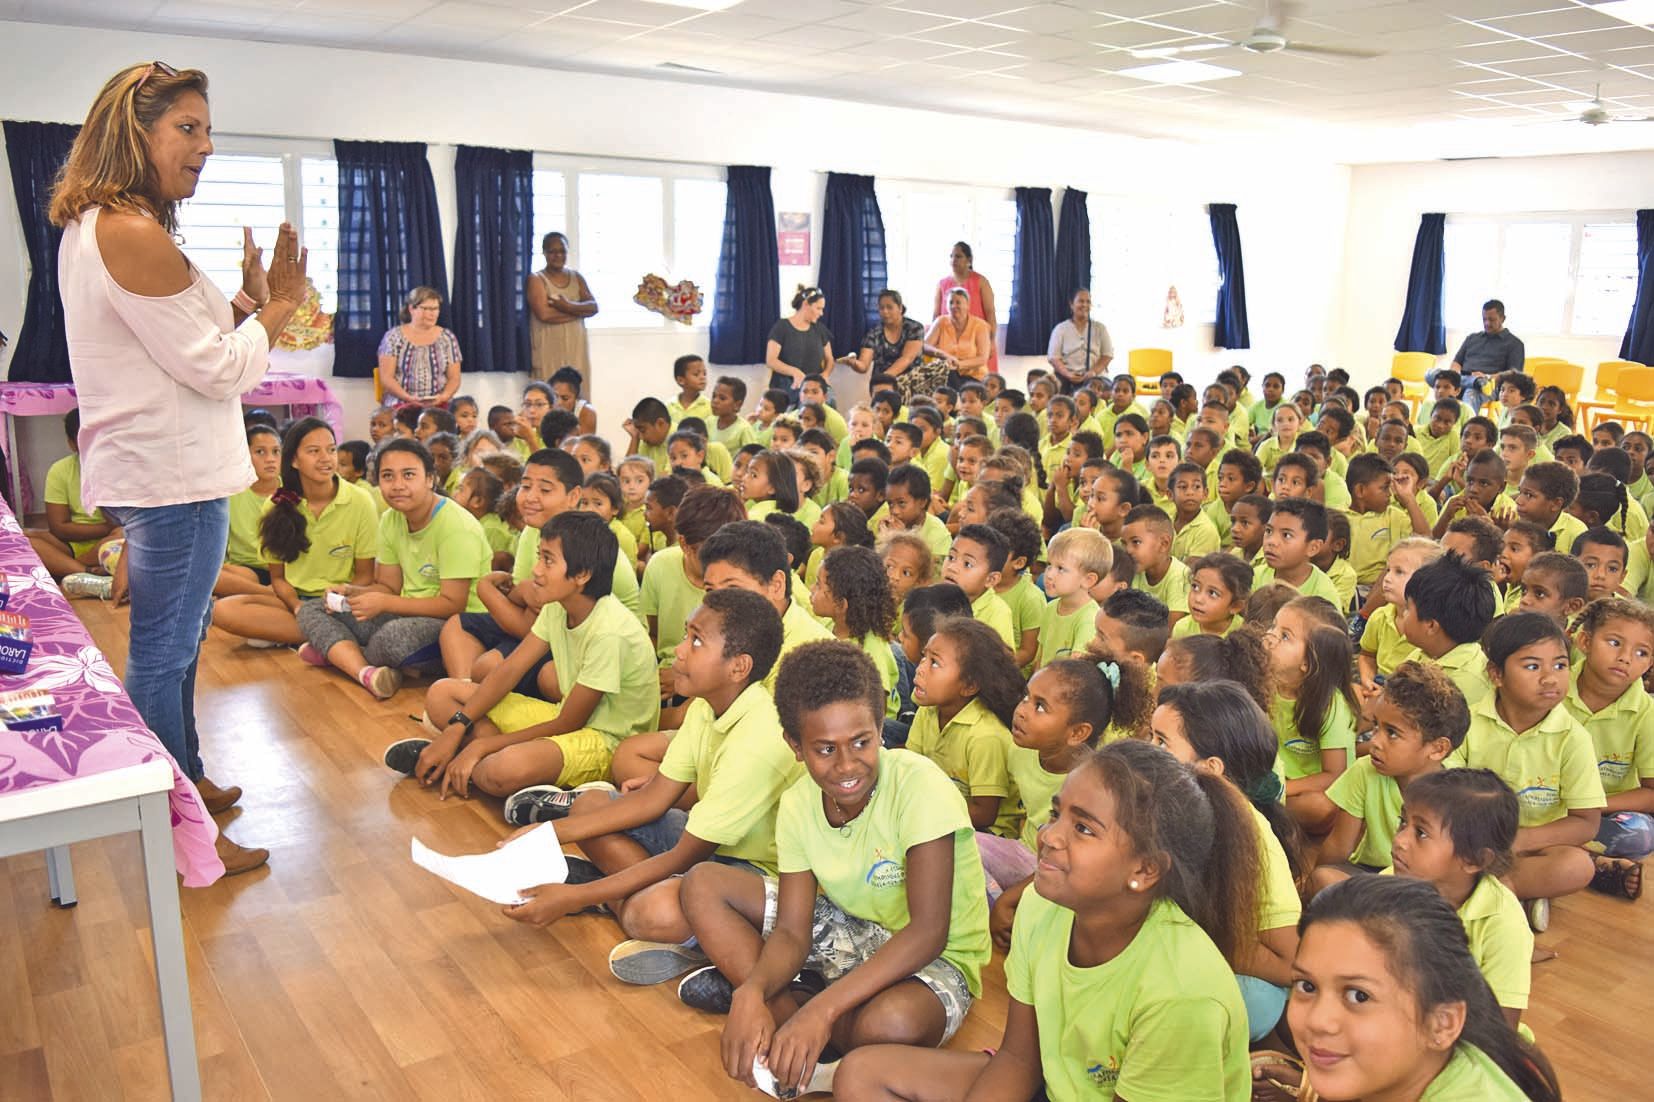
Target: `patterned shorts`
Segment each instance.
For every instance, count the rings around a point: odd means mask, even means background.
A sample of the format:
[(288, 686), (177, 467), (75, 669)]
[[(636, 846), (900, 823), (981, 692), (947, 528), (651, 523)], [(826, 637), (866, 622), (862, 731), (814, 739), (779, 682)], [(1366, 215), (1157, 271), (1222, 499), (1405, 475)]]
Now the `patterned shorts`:
[[(811, 946), (804, 968), (818, 972), (827, 982), (834, 982), (868, 960), (892, 938), (892, 933), (876, 923), (846, 914), (825, 895), (818, 895), (812, 920)], [(945, 1014), (943, 1045), (956, 1033), (974, 1001), (965, 976), (957, 966), (940, 957), (915, 972), (913, 976), (935, 995), (941, 1003)], [(766, 875), (763, 933), (767, 938), (777, 922), (779, 880)]]

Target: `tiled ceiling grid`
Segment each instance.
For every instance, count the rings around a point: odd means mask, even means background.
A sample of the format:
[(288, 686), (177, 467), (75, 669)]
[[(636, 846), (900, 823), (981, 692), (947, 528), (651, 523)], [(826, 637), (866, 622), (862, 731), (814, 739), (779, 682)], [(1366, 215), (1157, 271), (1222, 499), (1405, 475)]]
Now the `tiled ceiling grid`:
[[(1654, 124), (1587, 127), (1573, 122), (1598, 87), (1610, 115), (1654, 116), (1654, 1), (1628, 0), (1593, 5), (1582, 0), (1419, 0), (1391, 3), (1327, 0), (1271, 6), (1292, 41), (1381, 52), (1368, 60), (1286, 52), (1258, 54), (1222, 44), (1245, 36), (1259, 21), (1259, 5), (1238, 0), (1060, 0), (1018, 5), (1011, 0), (740, 0), (723, 10), (700, 10), (718, 0), (182, 0), (0, 0), (0, 18), (323, 45), (659, 76), (997, 115), (1167, 137), (1236, 139), (1290, 129), (1339, 135), (1351, 151), (1378, 135), (1431, 127), (1482, 136), (1502, 132), (1515, 147), (1545, 131), (1548, 151), (1600, 148), (1602, 132), (1614, 131), (1615, 148), (1654, 147)], [(1174, 59), (1215, 65), (1235, 75), (1192, 83), (1159, 83), (1132, 76), (1129, 71)], [(1172, 59), (1166, 50), (1206, 47)]]

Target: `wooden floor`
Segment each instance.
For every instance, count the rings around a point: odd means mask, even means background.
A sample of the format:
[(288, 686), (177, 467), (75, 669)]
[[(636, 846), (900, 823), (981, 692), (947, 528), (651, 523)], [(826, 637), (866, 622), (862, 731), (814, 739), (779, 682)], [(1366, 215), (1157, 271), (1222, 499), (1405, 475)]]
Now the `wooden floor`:
[[(607, 975), (606, 953), (621, 935), (607, 917), (570, 917), (546, 932), (525, 928), (410, 864), (412, 835), (445, 852), (481, 851), (506, 832), (494, 801), (439, 801), (385, 771), (379, 757), (386, 742), (412, 731), (423, 700), (416, 686), (381, 704), (347, 681), (303, 666), (292, 651), (248, 650), (215, 630), (203, 653), (198, 712), (210, 776), (247, 788), (241, 808), (225, 820), (233, 837), (272, 850), (269, 868), (183, 894), (184, 926), (204, 1091), (208, 1098), (238, 1100), (372, 1098), (610, 1100), (671, 1098), (673, 1102), (758, 1097), (724, 1077), (717, 1056), (720, 1020), (679, 1006), (671, 986), (629, 989)], [(164, 1066), (136, 835), (73, 847), (80, 906), (64, 912), (50, 906), (40, 854), (0, 861), (0, 1099), (114, 1100), (166, 1098)], [(1529, 1021), (1556, 1065), (1569, 1100), (1650, 1098), (1653, 1093), (1640, 1059), (1654, 1013), (1654, 905), (1583, 895), (1556, 904), (1551, 932), (1539, 939), (1560, 957), (1536, 968)], [(953, 1044), (976, 1049), (997, 1043), (1006, 1006), (1001, 960), (984, 974), (987, 990)], [(118, 670), (125, 664), (126, 617), (84, 600), (75, 606)]]

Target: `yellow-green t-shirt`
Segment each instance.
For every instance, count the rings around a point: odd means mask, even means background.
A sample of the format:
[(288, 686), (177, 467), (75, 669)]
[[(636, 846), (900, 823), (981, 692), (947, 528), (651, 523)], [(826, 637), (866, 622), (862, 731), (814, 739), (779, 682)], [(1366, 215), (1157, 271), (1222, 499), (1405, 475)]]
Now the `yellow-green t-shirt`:
[(1564, 699), (1564, 706), (1589, 735), (1595, 750), (1597, 767), (1605, 794), (1612, 795), (1637, 789), (1644, 779), (1654, 778), (1654, 701), (1639, 683), (1633, 682), (1618, 699), (1599, 712), (1592, 713), (1578, 695), (1577, 682)]
[(555, 601), (544, 605), (531, 631), (549, 645), (561, 695), (565, 699), (577, 684), (601, 694), (585, 728), (603, 733), (617, 740), (655, 727), (659, 717), (659, 679), (647, 634), (632, 612), (611, 594), (599, 599), (583, 622), (570, 629), (565, 608)]
[(637, 565), (638, 547), (637, 542), (630, 529), (618, 517), (610, 520), (608, 527), (616, 538), (620, 556), (635, 573)]
[(1146, 592), (1155, 597), (1167, 606), (1169, 612), (1188, 613), (1188, 596), (1191, 583), (1191, 572), (1187, 564), (1174, 557), (1170, 561), (1167, 571), (1158, 583), (1149, 583), (1145, 571), (1138, 571), (1132, 583), (1132, 588)]
[(805, 643), (833, 638), (831, 631), (811, 614), (807, 606), (797, 599), (790, 599), (787, 610), (782, 614), (782, 645), (775, 664), (762, 683), (772, 694), (783, 661), (790, 651)]
[(870, 632), (860, 640), (860, 646), (873, 662), (879, 673), (881, 682), (886, 692), (885, 716), (892, 719), (899, 714), (901, 701), (898, 687), (899, 671), (890, 640)]
[[(1340, 596), (1337, 588), (1325, 572), (1311, 564), (1310, 573), (1303, 584), (1295, 587), (1302, 596), (1320, 596), (1340, 610), (1344, 610), (1340, 603)], [(1286, 584), (1291, 584), (1277, 577), (1275, 570), (1266, 564), (1256, 566), (1253, 587), (1254, 591), (1278, 580)]]
[(1095, 622), (1098, 604), (1089, 598), (1073, 612), (1065, 614), (1060, 611), (1060, 601), (1055, 599), (1048, 602), (1045, 609), (1045, 621), (1041, 629), (1036, 664), (1042, 667), (1058, 660), (1082, 654), (1096, 633)]
[(1560, 514), (1550, 529), (1554, 542), (1554, 550), (1566, 554), (1572, 554), (1575, 540), (1587, 530), (1585, 522), (1565, 511)]
[(1492, 769), (1516, 792), (1520, 811), (1520, 827), (1536, 827), (1564, 818), (1570, 810), (1602, 808), (1606, 802), (1591, 737), (1564, 706), (1558, 706), (1533, 728), (1518, 735), (1496, 712), (1497, 694), (1489, 693), (1470, 707), (1470, 725), (1463, 744), (1448, 758), (1448, 765)]
[(1465, 929), (1471, 953), (1500, 1006), (1513, 1009), (1526, 1009), (1529, 1004), (1534, 938), (1522, 905), (1511, 890), (1496, 877), (1486, 874), (1479, 876), (1475, 888), (1457, 912)]
[(495, 513), (489, 512), (478, 518), (485, 537), (492, 553), (513, 552), (517, 539), (517, 534), (513, 532), (504, 518)]
[(1009, 997), (1033, 1008), (1039, 1023), (1040, 1058), (1046, 1094), (1054, 1100), (1105, 1100), (1121, 1097), (1137, 1102), (1239, 1102), (1250, 1097), (1248, 1017), (1232, 970), (1206, 934), (1171, 900), (1156, 901), (1132, 941), (1112, 959), (1094, 967), (1076, 967), (1069, 962), (1075, 912), (1044, 899), (1031, 887), (1019, 901), (1005, 973)]
[(1007, 646), (1014, 651), (1018, 641), (1015, 636), (1011, 610), (999, 594), (988, 588), (971, 603), (972, 617), (994, 629)]
[(1438, 659), (1431, 660), (1424, 656), (1423, 661), (1432, 662), (1454, 682), (1464, 696), (1467, 704), (1473, 706), (1491, 692), (1486, 655), (1478, 641), (1470, 641), (1456, 646)]
[(1349, 860), (1360, 865), (1383, 867), (1392, 864), (1392, 847), (1403, 803), (1402, 794), (1394, 778), (1378, 773), (1370, 757), (1363, 756), (1355, 759), (1327, 790), (1327, 798), (1336, 806), (1364, 823), (1364, 833)]
[(645, 566), (639, 597), (639, 610), (645, 618), (656, 618), (656, 653), (660, 666), (669, 665), (673, 660), (675, 648), (684, 636), (687, 618), (701, 603), (704, 591), (690, 580), (684, 568), (683, 552), (680, 547), (672, 547), (656, 553)]
[(640, 506), (627, 509), (617, 518), (633, 537), (635, 547), (643, 547), (647, 541), (649, 534), (644, 507)]
[(1174, 535), (1171, 551), (1174, 558), (1187, 562), (1221, 549), (1222, 538), (1215, 524), (1203, 510), (1197, 513), (1192, 520)]
[(1351, 530), (1349, 558), (1359, 584), (1370, 585), (1378, 581), (1385, 568), (1388, 555), (1395, 544), (1413, 533), (1412, 522), (1407, 512), (1398, 506), (1392, 505), (1379, 512), (1347, 514)]
[(1042, 630), (1045, 621), (1047, 600), (1044, 594), (1034, 583), (1031, 576), (1024, 570), (1010, 588), (998, 593), (1011, 612), (1014, 642), (1013, 649), (1020, 645), (1026, 632)]
[(703, 698), (692, 699), (660, 765), (660, 773), (671, 780), (693, 785), (698, 797), (689, 812), (685, 828), (693, 837), (716, 844), (720, 855), (750, 862), (772, 874), (776, 873), (776, 817), (781, 794), (805, 773), (783, 737), (772, 698), (760, 683), (749, 684), (722, 715), (714, 716), (710, 704)]
[(259, 522), (272, 497), (257, 494), (250, 487), (229, 498), (229, 532), (225, 558), (227, 564), (258, 568), (263, 568), (268, 564), (264, 558), (259, 533)]
[(1301, 914), (1301, 902), (1294, 882), (1290, 863), (1283, 847), (1264, 815), (1255, 808), (1248, 806), (1258, 832), (1260, 862), (1259, 915), (1257, 929), (1263, 931), (1287, 927), (1296, 927)]
[(1447, 1064), (1425, 1089), (1418, 1102), (1526, 1102), (1527, 1096), (1489, 1057), (1474, 1045), (1460, 1041)]
[(1024, 810), (1007, 767), (1007, 759), (1014, 745), (1008, 728), (979, 700), (972, 698), (945, 727), (941, 726), (936, 706), (918, 707), (907, 741), (907, 750), (933, 760), (967, 799), (973, 797), (1000, 797), (999, 811), (989, 832), (1008, 838), (1019, 837)]
[(687, 417), (699, 418), (708, 425), (709, 433), (711, 424), (715, 421), (708, 396), (704, 393), (697, 395), (686, 407), (676, 398), (666, 404), (672, 428), (676, 429), (679, 423)]
[[(639, 608), (639, 586), (637, 576), (621, 556), (617, 554), (611, 585), (611, 595), (616, 597), (629, 612), (642, 624), (642, 615)], [(540, 539), (540, 529), (528, 525), (518, 535), (516, 552), (513, 563), (512, 576), (514, 582), (522, 583), (530, 577), (537, 558)]]
[(85, 510), (81, 495), (81, 468), (79, 454), (72, 452), (51, 465), (47, 472), (44, 489), (44, 501), (49, 504), (62, 504), (68, 506), (71, 524), (83, 525), (107, 523), (107, 519), (100, 509)]
[(1007, 758), (1007, 769), (1023, 803), (1026, 815), (1018, 838), (1029, 851), (1037, 853), (1038, 830), (1048, 822), (1053, 799), (1065, 780), (1067, 773), (1051, 773), (1041, 763), (1037, 751), (1013, 744)]
[[(1198, 621), (1191, 615), (1181, 619), (1172, 627), (1171, 638), (1175, 639), (1204, 634)], [(1212, 633), (1224, 638), (1243, 623), (1243, 617), (1236, 615), (1231, 617), (1221, 632)]]
[(1367, 622), (1359, 645), (1363, 652), (1374, 657), (1379, 674), (1388, 677), (1402, 662), (1423, 659), (1422, 652), (1403, 637), (1395, 623), (1397, 610), (1394, 605), (1386, 603), (1374, 612)]
[(911, 848), (950, 835), (953, 841), (953, 874), (947, 940), (940, 956), (961, 970), (973, 995), (981, 993), (981, 969), (991, 956), (985, 879), (974, 831), (963, 799), (933, 762), (917, 754), (881, 748), (875, 791), (860, 814), (841, 828), (827, 822), (822, 789), (807, 774), (782, 793), (775, 827), (779, 873), (812, 872), (822, 893), (846, 914), (874, 923), (895, 934), (910, 924), (905, 864)]
[(707, 421), (710, 442), (721, 443), (732, 455), (746, 445), (758, 441), (757, 433), (750, 421), (738, 415), (728, 428), (721, 428), (716, 417), (709, 417)]
[(916, 531), (930, 549), (933, 557), (934, 564), (939, 568), (951, 546), (953, 538), (942, 521), (935, 515), (927, 512), (923, 521)]
[(470, 583), (465, 611), (487, 611), (476, 593), (476, 580), (490, 571), (492, 555), (480, 525), (474, 516), (447, 498), (438, 498), (430, 518), (420, 531), (410, 533), (405, 515), (393, 509), (379, 517), (378, 540), (378, 562), (399, 567), (402, 575), (401, 597), (411, 599), (438, 597), (443, 580), (465, 579)]
[(305, 521), (310, 547), (292, 562), (282, 564), (284, 578), (300, 595), (313, 596), (322, 593), (330, 586), (349, 583), (353, 579), (356, 559), (373, 559), (377, 556), (380, 519), (371, 496), (363, 487), (339, 479), (334, 499), (326, 505), (320, 515), (313, 515), (305, 502), (297, 506)]
[(1356, 572), (1349, 562), (1343, 558), (1335, 558), (1324, 572), (1338, 595), (1334, 603), (1340, 612), (1348, 612), (1353, 603), (1358, 583)]
[(1342, 693), (1335, 693), (1329, 705), (1318, 736), (1299, 731), (1293, 718), (1296, 701), (1277, 694), (1272, 697), (1271, 723), (1277, 735), (1279, 747), (1279, 761), (1284, 777), (1289, 780), (1317, 775), (1323, 771), (1320, 755), (1323, 751), (1345, 750), (1347, 768), (1355, 761), (1355, 718)]

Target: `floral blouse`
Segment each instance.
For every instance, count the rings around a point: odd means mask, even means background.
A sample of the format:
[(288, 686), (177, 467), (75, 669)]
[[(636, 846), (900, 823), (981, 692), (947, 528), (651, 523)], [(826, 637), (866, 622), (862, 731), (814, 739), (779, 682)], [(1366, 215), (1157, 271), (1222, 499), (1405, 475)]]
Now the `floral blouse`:
[(886, 338), (883, 324), (876, 325), (868, 331), (861, 343), (862, 348), (871, 349), (873, 353), (871, 369), (873, 373), (887, 373), (892, 365), (901, 357), (906, 344), (913, 341), (922, 341), (925, 334), (923, 326), (914, 319), (903, 317), (900, 336), (895, 343)]
[[(460, 345), (451, 330), (442, 329), (435, 340), (428, 345), (416, 345), (405, 336), (400, 325), (387, 331), (378, 348), (378, 355), (392, 357), (396, 380), (410, 394), (419, 399), (433, 398), (441, 392), (446, 384), (449, 366), (461, 362)], [(395, 400), (387, 393), (387, 404), (395, 404)]]

